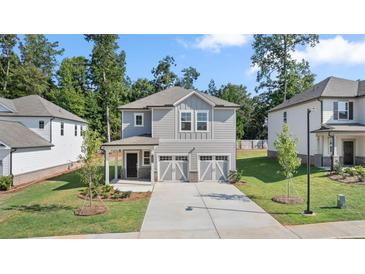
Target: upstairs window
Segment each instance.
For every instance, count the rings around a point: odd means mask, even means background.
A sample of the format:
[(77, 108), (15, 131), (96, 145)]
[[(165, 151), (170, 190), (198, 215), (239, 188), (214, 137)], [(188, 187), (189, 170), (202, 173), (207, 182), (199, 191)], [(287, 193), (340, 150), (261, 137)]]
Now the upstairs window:
[(286, 123), (287, 123), (287, 112), (285, 112), (287, 111), (283, 112), (283, 122)]
[(74, 131), (75, 136), (79, 135), (78, 134), (78, 126), (76, 125), (75, 124)]
[(334, 102), (334, 120), (353, 120), (353, 102), (343, 101), (336, 101), (338, 102)]
[(143, 127), (144, 125), (144, 114), (142, 113), (135, 113), (134, 116), (134, 126), (137, 127)]
[(180, 111), (180, 131), (191, 131), (192, 129), (192, 112), (190, 111)]
[(80, 127), (80, 136), (84, 136), (84, 132), (82, 124)]
[(196, 114), (196, 131), (208, 131), (208, 112), (206, 111), (197, 111)]
[(44, 129), (45, 124), (43, 120), (40, 120), (39, 123), (39, 129)]
[(60, 127), (60, 135), (63, 136), (64, 136), (64, 124), (65, 123), (61, 122)]

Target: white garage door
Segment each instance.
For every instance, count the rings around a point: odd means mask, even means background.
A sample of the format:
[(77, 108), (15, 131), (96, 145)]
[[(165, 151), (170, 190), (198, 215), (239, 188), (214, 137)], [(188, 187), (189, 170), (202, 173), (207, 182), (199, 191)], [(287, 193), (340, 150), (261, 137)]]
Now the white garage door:
[(172, 181), (188, 181), (188, 156), (182, 155), (160, 155), (158, 160), (159, 160), (158, 166), (159, 170), (159, 181), (167, 182)]
[(227, 155), (200, 155), (199, 158), (199, 180), (202, 181), (227, 181), (228, 177), (229, 165), (229, 156)]

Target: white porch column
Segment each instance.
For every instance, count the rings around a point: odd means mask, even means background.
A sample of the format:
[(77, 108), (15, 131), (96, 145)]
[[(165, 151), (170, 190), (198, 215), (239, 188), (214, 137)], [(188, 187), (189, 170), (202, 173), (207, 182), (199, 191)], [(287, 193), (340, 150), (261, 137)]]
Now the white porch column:
[(152, 160), (153, 158), (153, 162), (151, 162), (151, 173), (150, 171), (151, 175), (150, 175), (151, 177), (151, 182), (154, 182), (155, 177), (154, 179), (155, 162), (156, 161), (155, 156), (154, 150), (153, 148), (150, 152), (150, 156)]
[(118, 150), (115, 151), (114, 167), (114, 178), (116, 182), (118, 179)]
[(109, 150), (107, 149), (105, 149), (104, 156), (104, 163), (105, 173), (104, 171), (105, 177), (105, 184), (108, 185), (109, 183)]

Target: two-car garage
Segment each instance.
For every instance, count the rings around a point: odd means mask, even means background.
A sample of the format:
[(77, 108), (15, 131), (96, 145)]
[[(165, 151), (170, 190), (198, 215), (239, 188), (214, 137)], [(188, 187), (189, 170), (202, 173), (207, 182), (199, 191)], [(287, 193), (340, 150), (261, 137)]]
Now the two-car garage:
[(198, 181), (205, 181), (209, 182), (216, 181), (222, 182), (227, 181), (230, 168), (230, 154), (196, 154), (195, 169), (191, 158), (188, 154), (181, 154), (177, 155), (171, 154), (157, 154), (157, 159), (158, 181), (163, 182), (179, 182), (177, 181), (185, 182), (189, 181), (189, 171), (193, 171), (197, 172), (197, 176)]

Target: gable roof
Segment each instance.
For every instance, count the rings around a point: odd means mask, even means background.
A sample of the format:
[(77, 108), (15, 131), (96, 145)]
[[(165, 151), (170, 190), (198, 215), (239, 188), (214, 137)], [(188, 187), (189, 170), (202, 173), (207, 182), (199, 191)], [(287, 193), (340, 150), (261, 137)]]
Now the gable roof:
[(1, 100), (0, 102), (6, 102), (12, 106), (13, 112), (0, 112), (0, 116), (29, 116), (50, 117), (54, 117), (58, 118), (86, 123), (85, 120), (70, 112), (41, 97), (37, 95), (30, 95), (11, 100), (3, 98), (0, 98)]
[(6, 145), (12, 148), (28, 148), (45, 147), (49, 147), (53, 146), (52, 144), (31, 130), (27, 128), (19, 122), (11, 121), (6, 121), (0, 120), (0, 141)]
[(209, 103), (217, 107), (229, 107), (238, 108), (239, 105), (232, 103), (210, 95), (197, 91), (190, 89), (185, 89), (181, 87), (172, 87), (153, 94), (135, 101), (119, 107), (119, 109), (123, 110), (128, 109), (143, 109), (151, 107), (172, 107), (177, 102), (182, 99), (186, 97), (186, 99), (190, 95), (196, 94), (200, 97), (204, 99)]
[(271, 109), (270, 112), (274, 111), (305, 102), (323, 97), (344, 98), (363, 96), (365, 96), (365, 81), (357, 81), (340, 78), (335, 77), (331, 76), (316, 84), (311, 88), (303, 92), (296, 95), (288, 100), (277, 106)]

